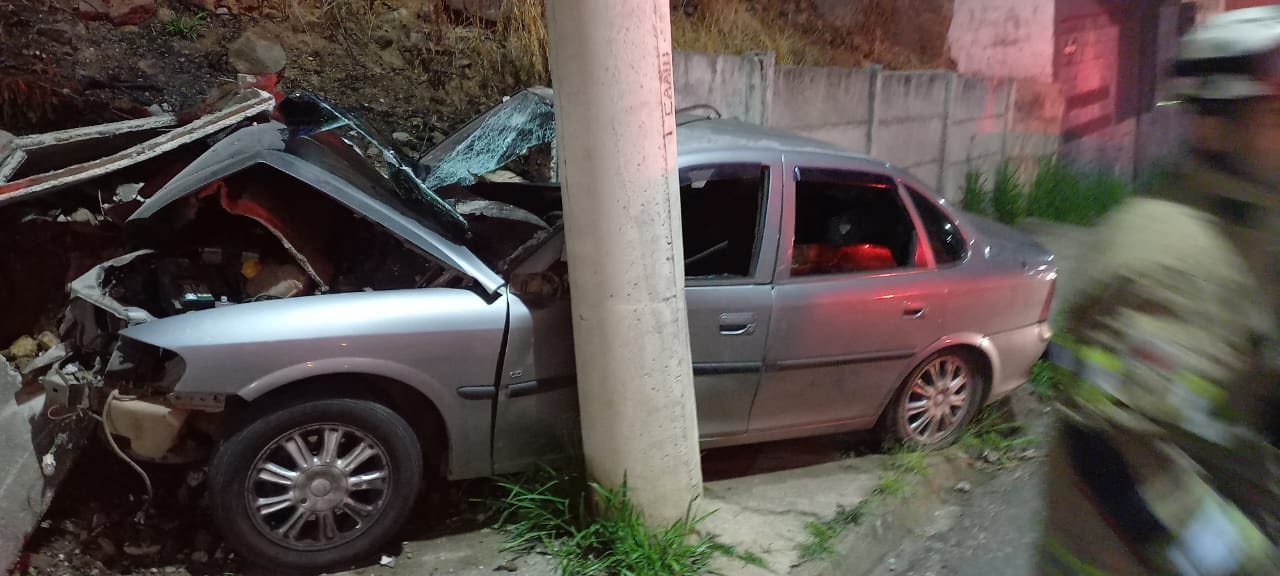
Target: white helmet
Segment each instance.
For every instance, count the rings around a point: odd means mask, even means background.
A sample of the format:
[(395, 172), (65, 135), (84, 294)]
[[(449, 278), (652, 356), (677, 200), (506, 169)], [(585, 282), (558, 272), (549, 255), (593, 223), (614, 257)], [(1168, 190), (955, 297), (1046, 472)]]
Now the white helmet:
[(1225, 12), (1210, 18), (1185, 36), (1181, 41), (1175, 71), (1179, 83), (1178, 91), (1183, 98), (1205, 100), (1230, 100), (1269, 96), (1280, 96), (1280, 4)]

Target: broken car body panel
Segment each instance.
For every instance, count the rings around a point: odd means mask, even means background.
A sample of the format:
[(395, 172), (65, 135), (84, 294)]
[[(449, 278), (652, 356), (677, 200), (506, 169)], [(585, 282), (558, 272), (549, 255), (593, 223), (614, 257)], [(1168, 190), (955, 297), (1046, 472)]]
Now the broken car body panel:
[(259, 164), (266, 165), (292, 177), (324, 193), (355, 212), (365, 215), (432, 256), (476, 280), (491, 294), (504, 282), (469, 251), (433, 229), (431, 222), (409, 210), (392, 207), (395, 200), (387, 191), (376, 197), (368, 190), (363, 190), (324, 166), (334, 167), (336, 163), (331, 159), (322, 164), (315, 146), (290, 145), (285, 124), (272, 122), (244, 128), (219, 142), (162, 188), (129, 218), (131, 222), (146, 220), (174, 202), (196, 193), (207, 186)]

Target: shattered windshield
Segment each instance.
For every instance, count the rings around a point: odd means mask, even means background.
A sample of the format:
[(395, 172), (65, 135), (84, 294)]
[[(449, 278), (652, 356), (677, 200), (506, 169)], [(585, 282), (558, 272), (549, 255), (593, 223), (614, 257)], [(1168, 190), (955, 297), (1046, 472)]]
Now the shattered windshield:
[(555, 135), (554, 111), (548, 90), (535, 88), (518, 93), (474, 120), (423, 156), (419, 163), (425, 175), (423, 184), (434, 191), (455, 184), (472, 185), (478, 177), (506, 165), (535, 147), (552, 142)]
[[(401, 205), (424, 214), (433, 222), (439, 224), (440, 231), (456, 239), (468, 237), (469, 231), (465, 219), (447, 202), (434, 193), (432, 187), (425, 185), (415, 174), (411, 163), (404, 158), (372, 129), (313, 95), (307, 94), (294, 94), (280, 103), (278, 110), (290, 129), (292, 136), (308, 138), (331, 148), (342, 158), (351, 158), (354, 154), (364, 159), (363, 163), (351, 162), (349, 168), (360, 170), (366, 168), (376, 172), (402, 200)], [(345, 151), (338, 147), (348, 147)]]

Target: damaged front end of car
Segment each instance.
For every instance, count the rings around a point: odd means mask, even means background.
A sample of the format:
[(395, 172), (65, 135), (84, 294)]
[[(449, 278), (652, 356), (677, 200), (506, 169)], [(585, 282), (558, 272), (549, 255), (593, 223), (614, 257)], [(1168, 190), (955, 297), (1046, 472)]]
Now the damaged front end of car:
[[(197, 464), (209, 457), (228, 418), (246, 399), (205, 384), (213, 377), (236, 378), (237, 366), (199, 366), (199, 382), (193, 384), (184, 350), (206, 345), (255, 352), (236, 340), (218, 341), (235, 322), (219, 310), (246, 305), (266, 312), (272, 303), (304, 296), (429, 288), (467, 289), (492, 300), (506, 286), (534, 305), (568, 298), (561, 249), (548, 244), (561, 236), (559, 189), (554, 186), (553, 117), (547, 93), (522, 91), (414, 162), (350, 115), (311, 95), (275, 96), (249, 88), (196, 117), (165, 116), (16, 139), (0, 149), (0, 248), (13, 255), (0, 273), (0, 296), (18, 311), (0, 324), (0, 339), (43, 331), (35, 344), (0, 356), (0, 476), (21, 479), (0, 484), (0, 516), (10, 519), (0, 531), (0, 568), (12, 565), (74, 458), (95, 429), (100, 429), (115, 452), (130, 461)], [(213, 320), (193, 330), (192, 323), (170, 323), (191, 314)], [(67, 301), (48, 301), (54, 286), (65, 287)], [(358, 298), (344, 301), (349, 308), (364, 306)]]

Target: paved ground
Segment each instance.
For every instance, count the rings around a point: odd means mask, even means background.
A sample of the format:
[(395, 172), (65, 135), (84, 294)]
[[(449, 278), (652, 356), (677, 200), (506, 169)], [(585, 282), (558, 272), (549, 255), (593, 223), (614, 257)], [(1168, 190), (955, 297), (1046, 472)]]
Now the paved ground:
[(936, 523), (925, 538), (907, 541), (873, 576), (1026, 576), (1032, 574), (1035, 547), (1038, 541), (1043, 513), (1042, 489), (1044, 482), (1044, 459), (1039, 459), (974, 482), (972, 491), (967, 494), (957, 494), (949, 505), (938, 511)]

